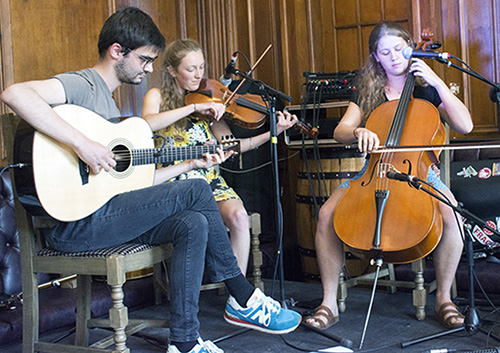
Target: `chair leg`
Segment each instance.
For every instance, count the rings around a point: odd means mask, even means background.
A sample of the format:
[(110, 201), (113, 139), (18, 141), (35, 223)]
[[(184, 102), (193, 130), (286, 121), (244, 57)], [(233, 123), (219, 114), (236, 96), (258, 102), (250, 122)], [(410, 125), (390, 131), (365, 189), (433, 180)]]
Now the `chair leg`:
[(77, 275), (77, 301), (76, 324), (75, 345), (80, 346), (88, 346), (89, 342), (89, 329), (87, 323), (90, 318), (91, 314), (91, 276), (87, 275)]
[[(161, 263), (160, 263), (153, 265), (153, 279), (154, 299), (155, 305), (160, 305), (162, 302), (162, 294), (163, 290), (166, 291), (167, 296), (169, 296), (170, 292), (166, 287), (168, 284), (162, 281), (162, 273)], [(168, 276), (166, 276), (166, 279), (168, 279)], [(167, 299), (170, 300), (170, 298)]]
[(124, 297), (123, 286), (122, 284), (117, 284), (113, 285), (110, 285), (111, 289), (111, 297), (113, 304), (109, 312), (110, 326), (115, 330), (114, 336), (115, 348), (112, 353), (125, 352), (130, 352), (126, 345), (127, 335), (126, 337), (125, 329), (128, 324), (128, 310), (126, 306), (124, 306), (123, 301)]
[(128, 353), (131, 351), (127, 348), (126, 343), (127, 337), (125, 331), (128, 324), (128, 309), (124, 304), (123, 300), (124, 298), (123, 285), (126, 280), (123, 261), (123, 256), (117, 255), (113, 255), (107, 258), (107, 282), (111, 290), (112, 306), (109, 311), (109, 321), (110, 325), (114, 330), (114, 339), (115, 347), (112, 353)]
[[(396, 280), (394, 268), (394, 265), (390, 263), (388, 263), (387, 266), (388, 271), (389, 279), (391, 283), (395, 283)], [(387, 287), (388, 291), (392, 294), (396, 293), (397, 289), (396, 285), (392, 284), (391, 285)]]
[(345, 277), (344, 270), (341, 270), (340, 276), (339, 277), (339, 281), (337, 297), (337, 303), (339, 311), (340, 312), (345, 312), (346, 308), (346, 303), (345, 303), (347, 296), (347, 285), (345, 281)]
[(15, 205), (20, 245), (20, 249), (25, 249), (25, 251), (21, 251), (21, 258), (23, 301), (23, 332), (22, 353), (31, 353), (35, 351), (35, 345), (39, 339), (39, 303), (38, 280), (37, 274), (34, 269), (32, 255), (35, 251), (35, 247), (33, 239), (33, 230), (30, 216), (25, 212), (20, 203), (16, 200)]
[(260, 247), (260, 241), (259, 237), (261, 233), (261, 228), (260, 213), (253, 213), (249, 215), (249, 222), (251, 230), (251, 249), (253, 264), (253, 271), (252, 273), (254, 286), (264, 291), (264, 285), (262, 279), (261, 267), (263, 263), (262, 254)]
[(415, 287), (413, 291), (413, 303), (416, 308), (416, 318), (419, 320), (423, 320), (426, 316), (425, 312), (426, 300), (427, 291), (424, 286), (424, 279), (423, 275), (425, 264), (425, 259), (421, 259), (412, 263), (412, 270), (415, 274)]
[(30, 279), (25, 279), (23, 274), (23, 330), (22, 353), (30, 353), (34, 352), (35, 343), (38, 342), (39, 336), (39, 295), (37, 285), (37, 274), (31, 274)]

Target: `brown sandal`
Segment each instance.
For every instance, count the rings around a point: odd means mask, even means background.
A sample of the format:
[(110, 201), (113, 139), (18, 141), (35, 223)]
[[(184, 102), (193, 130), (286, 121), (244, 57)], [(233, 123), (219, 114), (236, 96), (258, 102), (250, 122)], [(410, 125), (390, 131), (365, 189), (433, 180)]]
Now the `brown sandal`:
[(462, 327), (464, 323), (452, 323), (456, 319), (465, 318), (459, 311), (457, 307), (451, 302), (447, 302), (442, 304), (437, 312), (434, 313), (434, 316), (437, 321), (446, 328), (450, 329)]
[[(306, 317), (304, 322), (306, 325), (318, 328), (322, 330), (325, 330), (339, 322), (339, 316), (334, 316), (332, 312), (328, 307), (324, 305), (320, 305), (320, 306), (316, 308), (313, 315)], [(312, 319), (319, 325), (312, 325), (306, 321)]]

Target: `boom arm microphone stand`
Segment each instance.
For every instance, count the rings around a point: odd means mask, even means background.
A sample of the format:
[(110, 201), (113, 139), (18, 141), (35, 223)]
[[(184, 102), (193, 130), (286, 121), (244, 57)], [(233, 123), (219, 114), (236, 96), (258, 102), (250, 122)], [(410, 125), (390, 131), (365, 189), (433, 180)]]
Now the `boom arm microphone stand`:
[(417, 178), (413, 177), (409, 184), (414, 187), (425, 192), (453, 209), (457, 213), (467, 219), (464, 226), (466, 230), (465, 239), (465, 246), (468, 271), (468, 283), (469, 299), (468, 308), (466, 312), (463, 326), (427, 336), (411, 341), (401, 343), (401, 347), (405, 348), (410, 345), (433, 339), (464, 330), (471, 334), (477, 332), (481, 325), (480, 319), (475, 308), (474, 287), (474, 264), (472, 238), (471, 230), (472, 228), (472, 224), (476, 224), (491, 231), (498, 236), (500, 236), (500, 232), (492, 228), (484, 221), (459, 205), (455, 206), (447, 200), (425, 188), (422, 188), (421, 182), (425, 182)]
[[(467, 74), (476, 78), (492, 86), (490, 90), (490, 98), (492, 102), (497, 103), (497, 122), (500, 129), (500, 84), (489, 80), (475, 71), (473, 70), (466, 69), (453, 63), (446, 59), (442, 58), (438, 58), (437, 61), (450, 67), (452, 67)], [(454, 58), (462, 62), (462, 60), (450, 54), (449, 57)], [(465, 62), (464, 64), (468, 66)]]
[(293, 98), (267, 85), (261, 81), (257, 80), (245, 73), (240, 71), (235, 68), (231, 68), (232, 73), (241, 77), (252, 84), (257, 85), (263, 93), (262, 96), (263, 100), (268, 102), (268, 109), (270, 125), (271, 159), (273, 181), (274, 183), (274, 196), (275, 208), (276, 230), (279, 242), (278, 249), (278, 266), (280, 289), (280, 295), (281, 303), (284, 308), (287, 308), (287, 303), (285, 299), (284, 280), (283, 249), (283, 219), (282, 208), (280, 200), (280, 191), (278, 165), (278, 155), (277, 146), (278, 142), (277, 133), (276, 102), (278, 97), (291, 102)]
[[(465, 225), (466, 230), (465, 241), (466, 256), (468, 265), (469, 284), (469, 308), (465, 317), (464, 326), (459, 328), (449, 330), (444, 332), (401, 344), (403, 348), (409, 345), (463, 330), (465, 330), (470, 333), (476, 332), (480, 326), (480, 320), (475, 309), (474, 300), (474, 285), (473, 268), (474, 264), (471, 229), (471, 223), (477, 224), (492, 231), (495, 235), (500, 235), (500, 233), (490, 227), (482, 220), (468, 211), (459, 206), (455, 206), (424, 188), (421, 188), (420, 180), (409, 182), (414, 186), (426, 192), (440, 201), (445, 203), (468, 220)], [(499, 107), (500, 97), (500, 84), (493, 82), (471, 69), (466, 69), (453, 63), (441, 57), (436, 59), (439, 62), (459, 70), (480, 80), (492, 86), (490, 93), (490, 99), (497, 104), (497, 110)], [(460, 59), (452, 55), (449, 55), (450, 58), (454, 58), (469, 66)], [(499, 127), (500, 125), (500, 108), (498, 114)]]

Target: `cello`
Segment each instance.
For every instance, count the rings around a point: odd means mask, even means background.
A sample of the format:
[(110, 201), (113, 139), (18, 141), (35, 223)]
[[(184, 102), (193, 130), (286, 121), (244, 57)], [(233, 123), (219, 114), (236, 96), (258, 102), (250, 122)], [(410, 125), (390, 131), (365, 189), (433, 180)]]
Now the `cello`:
[[(357, 257), (368, 259), (382, 259), (390, 263), (409, 263), (424, 257), (434, 250), (439, 242), (442, 232), (443, 224), (437, 200), (425, 193), (398, 181), (387, 178), (387, 171), (403, 171), (426, 181), (430, 165), (438, 161), (440, 151), (413, 151), (397, 153), (390, 151), (378, 154), (371, 154), (367, 169), (361, 178), (350, 183), (350, 187), (339, 201), (334, 216), (333, 225), (338, 236)], [(407, 77), (400, 99), (383, 103), (372, 112), (367, 121), (366, 128), (376, 133), (381, 141), (385, 141), (385, 146), (440, 145), (444, 143), (446, 136), (445, 130), (436, 107), (425, 100), (411, 98), (415, 82), (415, 76), (410, 73)]]

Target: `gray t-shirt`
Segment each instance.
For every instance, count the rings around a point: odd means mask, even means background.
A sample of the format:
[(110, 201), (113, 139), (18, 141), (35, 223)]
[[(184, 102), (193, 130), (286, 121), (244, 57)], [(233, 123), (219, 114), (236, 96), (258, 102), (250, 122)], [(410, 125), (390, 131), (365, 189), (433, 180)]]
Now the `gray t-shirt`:
[(92, 68), (88, 68), (80, 71), (64, 73), (55, 76), (63, 85), (66, 95), (66, 103), (78, 105), (86, 108), (94, 112), (108, 120), (116, 122), (121, 115), (119, 110), (116, 105), (111, 92), (102, 77)]

